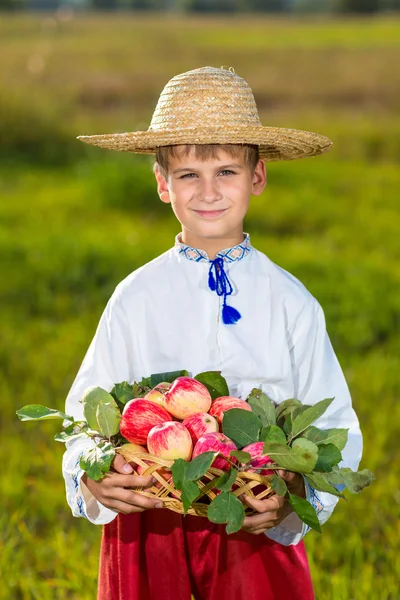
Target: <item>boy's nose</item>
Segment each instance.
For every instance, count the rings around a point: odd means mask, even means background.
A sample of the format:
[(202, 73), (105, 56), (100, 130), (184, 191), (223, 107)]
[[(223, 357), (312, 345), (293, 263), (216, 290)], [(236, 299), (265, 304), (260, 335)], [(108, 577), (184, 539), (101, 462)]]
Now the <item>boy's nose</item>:
[(222, 195), (219, 189), (217, 181), (211, 180), (208, 181), (204, 179), (201, 183), (199, 193), (200, 191), (200, 196), (203, 201), (211, 203), (222, 198)]

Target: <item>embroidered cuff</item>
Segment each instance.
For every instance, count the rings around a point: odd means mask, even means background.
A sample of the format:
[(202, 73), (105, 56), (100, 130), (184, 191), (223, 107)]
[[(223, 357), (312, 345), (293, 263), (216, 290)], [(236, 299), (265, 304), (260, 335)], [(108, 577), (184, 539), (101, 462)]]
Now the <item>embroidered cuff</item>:
[(75, 467), (71, 474), (72, 479), (74, 486), (76, 496), (75, 501), (76, 509), (79, 515), (87, 519), (86, 509), (85, 511), (86, 506), (85, 501), (83, 497), (80, 492), (80, 480), (83, 474), (84, 474), (84, 470), (80, 466), (80, 459), (83, 453), (84, 452), (80, 453), (76, 462)]
[[(318, 492), (309, 484), (305, 478), (304, 479), (305, 486), (306, 492), (306, 500), (310, 502), (316, 511), (318, 516), (322, 512), (324, 508), (324, 504), (322, 502)], [(305, 530), (304, 535), (310, 531), (311, 527), (305, 524)]]

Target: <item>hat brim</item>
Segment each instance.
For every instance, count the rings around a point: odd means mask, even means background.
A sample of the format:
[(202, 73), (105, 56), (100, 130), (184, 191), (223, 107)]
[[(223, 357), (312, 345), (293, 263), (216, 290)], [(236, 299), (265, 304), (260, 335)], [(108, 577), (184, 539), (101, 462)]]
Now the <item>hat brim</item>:
[(193, 145), (216, 144), (247, 144), (259, 146), (260, 157), (267, 161), (291, 160), (319, 155), (328, 151), (334, 145), (329, 138), (319, 134), (302, 130), (274, 127), (252, 126), (226, 128), (193, 128), (174, 130), (152, 130), (77, 137), (80, 141), (106, 149), (144, 154), (152, 154), (156, 152), (157, 147), (163, 146), (187, 144)]

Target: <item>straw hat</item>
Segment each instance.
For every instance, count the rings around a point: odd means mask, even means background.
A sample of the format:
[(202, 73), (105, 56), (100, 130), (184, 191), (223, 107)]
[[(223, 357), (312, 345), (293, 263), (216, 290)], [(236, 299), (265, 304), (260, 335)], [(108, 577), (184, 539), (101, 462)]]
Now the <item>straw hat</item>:
[(244, 144), (259, 145), (260, 157), (267, 161), (290, 160), (318, 155), (330, 149), (332, 143), (327, 137), (311, 132), (286, 128), (262, 126), (252, 91), (247, 82), (236, 74), (232, 69), (216, 68), (208, 66), (183, 73), (172, 78), (166, 85), (160, 96), (148, 130), (100, 135), (82, 136), (76, 138), (86, 143), (113, 150), (141, 153), (155, 153), (157, 147), (184, 144)]

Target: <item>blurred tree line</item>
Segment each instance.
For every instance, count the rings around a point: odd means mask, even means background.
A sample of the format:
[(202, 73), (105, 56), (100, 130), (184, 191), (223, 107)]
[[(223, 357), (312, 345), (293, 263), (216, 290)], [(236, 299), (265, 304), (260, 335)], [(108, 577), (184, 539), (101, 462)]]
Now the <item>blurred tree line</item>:
[(37, 9), (53, 9), (62, 6), (70, 6), (77, 9), (82, 8), (86, 9), (117, 10), (154, 11), (213, 13), (259, 12), (270, 13), (374, 13), (381, 11), (394, 11), (400, 9), (400, 0), (0, 0), (0, 10)]

